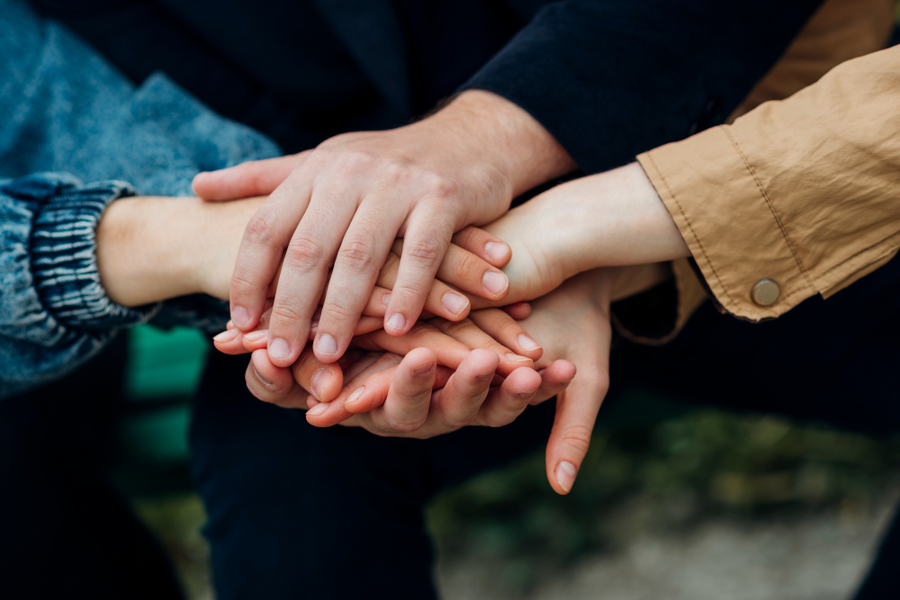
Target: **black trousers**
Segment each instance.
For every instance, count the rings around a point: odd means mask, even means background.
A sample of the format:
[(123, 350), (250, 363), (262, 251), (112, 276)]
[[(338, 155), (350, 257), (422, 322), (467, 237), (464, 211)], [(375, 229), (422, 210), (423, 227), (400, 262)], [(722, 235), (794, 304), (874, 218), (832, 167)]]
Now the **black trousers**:
[[(206, 533), (211, 544), (214, 580), (220, 600), (243, 598), (433, 598), (431, 575), (432, 549), (423, 527), (423, 508), (431, 496), (443, 488), (539, 448), (546, 441), (552, 419), (552, 402), (529, 410), (516, 422), (500, 430), (473, 428), (425, 441), (382, 438), (349, 428), (316, 429), (307, 424), (301, 413), (262, 403), (239, 390), (245, 361), (221, 356), (210, 364), (197, 400), (192, 435), (194, 454), (193, 475), (210, 514)], [(731, 409), (780, 413), (796, 419), (823, 421), (847, 429), (883, 435), (900, 432), (900, 378), (894, 370), (900, 362), (900, 260), (895, 260), (826, 301), (812, 299), (777, 320), (753, 325), (718, 313), (710, 304), (704, 305), (674, 342), (658, 348), (621, 343), (613, 353), (611, 372), (613, 387), (599, 420), (614, 411), (624, 391), (640, 386), (688, 403), (714, 405)], [(881, 598), (900, 584), (892, 568), (897, 562), (900, 531), (896, 523), (884, 551), (858, 598)]]
[(110, 480), (110, 471), (117, 455), (116, 425), (122, 406), (122, 387), (128, 347), (123, 335), (92, 362), (64, 380), (29, 393), (0, 401), (0, 586), (0, 597), (15, 599), (87, 598), (98, 599), (173, 600), (182, 596), (170, 562), (155, 539), (132, 512), (128, 502)]

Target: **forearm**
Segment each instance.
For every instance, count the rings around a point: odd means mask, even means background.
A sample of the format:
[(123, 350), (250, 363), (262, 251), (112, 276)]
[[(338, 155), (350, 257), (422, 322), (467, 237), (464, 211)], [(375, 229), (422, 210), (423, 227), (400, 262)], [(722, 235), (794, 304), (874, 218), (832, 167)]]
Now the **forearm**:
[(125, 306), (138, 306), (195, 293), (206, 293), (220, 297), (227, 297), (228, 276), (236, 258), (239, 245), (246, 224), (263, 199), (254, 199), (224, 203), (206, 203), (196, 198), (136, 197), (114, 202), (106, 211), (97, 229), (97, 258), (101, 281), (110, 299)]

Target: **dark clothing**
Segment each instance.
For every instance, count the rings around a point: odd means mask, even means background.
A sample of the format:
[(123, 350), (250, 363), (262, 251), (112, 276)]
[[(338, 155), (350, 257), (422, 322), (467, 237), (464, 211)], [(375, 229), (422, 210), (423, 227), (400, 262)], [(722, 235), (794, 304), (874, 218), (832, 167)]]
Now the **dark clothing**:
[[(252, 597), (280, 598), (433, 598), (428, 572), (432, 550), (421, 526), (426, 500), (442, 489), (544, 446), (553, 417), (552, 402), (527, 410), (515, 423), (500, 429), (470, 428), (426, 441), (380, 438), (357, 429), (317, 429), (307, 424), (301, 413), (261, 403), (245, 392), (236, 396), (227, 376), (244, 368), (241, 361), (222, 356), (211, 363), (197, 402), (193, 431), (194, 475), (209, 512), (208, 536), (212, 545), (215, 583), (221, 600)], [(619, 403), (629, 391), (649, 389), (690, 405), (707, 404), (734, 410), (771, 412), (877, 434), (894, 434), (900, 431), (900, 400), (893, 368), (900, 358), (896, 340), (900, 330), (900, 260), (895, 260), (827, 301), (811, 300), (777, 320), (756, 325), (721, 315), (707, 302), (677, 339), (663, 347), (637, 346), (620, 339), (611, 359), (612, 390), (600, 413), (598, 428), (614, 415), (635, 409)], [(858, 599), (887, 598), (896, 591), (895, 566), (885, 559)], [(896, 539), (885, 543), (890, 558), (896, 556)], [(725, 397), (723, 389), (739, 391)]]
[(287, 153), (306, 149), (339, 132), (397, 127), (420, 115), (459, 88), (474, 87), (494, 91), (527, 109), (559, 140), (586, 173), (599, 172), (634, 160), (638, 153), (684, 137), (727, 117), (781, 53), (821, 1), (807, 0), (712, 3), (707, 0), (669, 1), (572, 0), (557, 2), (534, 0), (275, 0), (261, 4), (246, 0), (217, 1), (137, 0), (31, 0), (45, 14), (62, 19), (137, 83), (159, 69), (222, 115), (250, 125), (277, 140)]
[[(62, 3), (33, 1), (44, 13), (63, 19), (137, 83), (159, 69), (223, 115), (253, 126), (277, 140), (288, 153), (309, 148), (332, 135), (348, 131), (395, 127), (429, 110), (438, 100), (468, 87), (492, 90), (523, 106), (550, 130), (587, 173), (631, 162), (636, 154), (722, 121), (775, 60), (820, 2), (760, 0), (751, 4), (660, 0), (629, 1), (447, 0), (362, 0), (141, 2), (86, 0)], [(513, 424), (500, 430), (470, 429), (425, 441), (380, 438), (356, 429), (314, 429), (298, 414), (250, 398), (242, 382), (246, 358), (214, 357), (197, 397), (192, 434), (195, 480), (208, 508), (214, 577), (219, 600), (242, 598), (432, 598), (431, 547), (422, 525), (422, 506), (436, 491), (543, 445), (552, 420), (552, 403), (529, 410)], [(900, 299), (900, 264), (897, 260), (825, 303), (810, 301), (776, 322), (753, 326), (702, 308), (677, 340), (661, 349), (624, 345), (613, 355), (611, 404), (630, 386), (648, 387), (688, 401), (779, 412), (868, 430), (897, 431), (900, 405), (889, 367), (900, 358), (894, 340), (900, 327), (894, 308)], [(716, 379), (747, 381), (738, 397), (721, 398)], [(792, 390), (792, 404), (759, 392), (761, 387)]]

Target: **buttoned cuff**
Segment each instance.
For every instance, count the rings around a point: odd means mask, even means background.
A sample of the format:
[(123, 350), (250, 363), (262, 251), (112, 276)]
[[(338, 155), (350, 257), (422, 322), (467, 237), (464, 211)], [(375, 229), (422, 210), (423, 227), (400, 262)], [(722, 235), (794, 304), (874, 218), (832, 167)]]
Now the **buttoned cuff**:
[(755, 172), (726, 127), (719, 126), (679, 142), (666, 145), (638, 156), (638, 160), (672, 216), (715, 300), (724, 310), (740, 318), (756, 321), (777, 317), (817, 292), (808, 273), (804, 270), (796, 251)]

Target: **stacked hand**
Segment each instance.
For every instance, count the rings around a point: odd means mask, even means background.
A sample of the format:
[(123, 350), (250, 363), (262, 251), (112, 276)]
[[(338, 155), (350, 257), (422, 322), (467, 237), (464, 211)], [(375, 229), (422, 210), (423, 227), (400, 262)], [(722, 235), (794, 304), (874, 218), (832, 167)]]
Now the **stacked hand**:
[[(253, 352), (246, 383), (258, 398), (287, 407), (308, 409), (307, 420), (316, 426), (359, 425), (377, 434), (429, 437), (467, 425), (502, 425), (510, 422), (528, 405), (558, 395), (557, 416), (547, 453), (548, 478), (560, 494), (569, 491), (587, 447), (608, 377), (609, 301), (649, 288), (668, 273), (652, 263), (686, 255), (686, 247), (664, 206), (637, 164), (562, 185), (505, 214), (512, 197), (575, 166), (550, 135), (519, 108), (486, 92), (466, 92), (446, 109), (421, 122), (394, 131), (338, 135), (312, 151), (198, 176), (194, 189), (210, 201), (272, 192), (246, 228), (230, 286), (232, 324), (215, 341), (223, 353)], [(543, 354), (531, 335), (546, 343)], [(519, 302), (538, 299), (532, 308)]]

